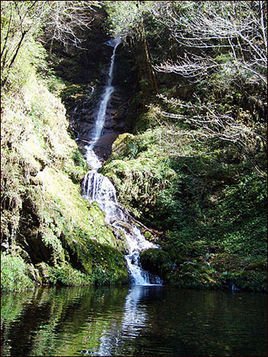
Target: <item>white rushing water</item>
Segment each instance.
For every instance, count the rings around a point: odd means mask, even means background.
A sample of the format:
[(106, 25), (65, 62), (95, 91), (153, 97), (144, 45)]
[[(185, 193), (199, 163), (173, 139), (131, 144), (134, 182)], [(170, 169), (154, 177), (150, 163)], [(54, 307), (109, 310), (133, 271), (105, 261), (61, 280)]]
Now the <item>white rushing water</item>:
[(112, 86), (114, 67), (116, 52), (117, 47), (121, 42), (121, 38), (117, 38), (109, 41), (107, 44), (113, 47), (113, 52), (111, 58), (109, 69), (107, 82), (103, 93), (100, 101), (94, 128), (93, 129), (92, 137), (90, 139), (91, 142), (89, 146), (86, 146), (87, 152), (87, 162), (92, 168), (97, 170), (102, 166), (101, 162), (94, 152), (94, 148), (97, 142), (101, 136), (105, 121), (107, 108), (115, 88)]
[(161, 279), (143, 270), (140, 264), (140, 252), (146, 249), (158, 247), (156, 245), (146, 240), (138, 228), (131, 221), (130, 216), (119, 204), (117, 200), (115, 188), (112, 183), (108, 178), (97, 172), (102, 165), (101, 161), (94, 151), (95, 146), (101, 135), (105, 122), (107, 107), (115, 88), (112, 86), (116, 53), (116, 50), (121, 41), (120, 38), (109, 40), (108, 45), (113, 46), (113, 52), (111, 58), (107, 82), (99, 104), (92, 136), (90, 139), (90, 145), (86, 147), (87, 151), (86, 156), (88, 164), (91, 166), (92, 170), (88, 172), (84, 179), (82, 184), (83, 196), (91, 202), (96, 201), (105, 213), (106, 217), (106, 222), (115, 228), (124, 232), (126, 238), (127, 252), (125, 257), (133, 285), (144, 285), (161, 284)]

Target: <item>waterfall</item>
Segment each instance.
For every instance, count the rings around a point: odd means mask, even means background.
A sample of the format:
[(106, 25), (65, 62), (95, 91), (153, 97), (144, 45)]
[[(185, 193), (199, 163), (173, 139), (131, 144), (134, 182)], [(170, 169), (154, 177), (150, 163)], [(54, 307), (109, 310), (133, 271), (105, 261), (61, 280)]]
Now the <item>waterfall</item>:
[(107, 223), (116, 229), (124, 232), (126, 239), (126, 243), (127, 253), (125, 257), (132, 284), (135, 285), (144, 285), (161, 284), (161, 279), (142, 269), (140, 265), (140, 252), (150, 248), (158, 248), (157, 245), (146, 240), (136, 225), (131, 221), (130, 216), (126, 210), (121, 207), (117, 200), (115, 188), (109, 179), (103, 175), (99, 173), (95, 169), (88, 172), (84, 179), (82, 184), (83, 196), (91, 202), (97, 202), (102, 210), (105, 212), (105, 218)]
[(94, 151), (94, 147), (101, 136), (105, 122), (107, 107), (115, 88), (112, 86), (114, 71), (114, 66), (116, 54), (116, 50), (121, 41), (119, 38), (108, 41), (108, 45), (113, 47), (106, 85), (103, 93), (101, 97), (92, 134), (90, 138), (90, 145), (86, 146), (86, 156), (88, 164), (91, 166), (92, 170), (88, 172), (83, 181), (82, 187), (83, 197), (87, 199), (91, 202), (96, 201), (105, 214), (106, 222), (116, 229), (124, 232), (126, 238), (127, 252), (125, 256), (129, 273), (130, 273), (131, 281), (133, 285), (144, 285), (161, 284), (160, 278), (149, 273), (143, 270), (140, 264), (140, 252), (149, 248), (158, 248), (156, 245), (146, 240), (136, 225), (131, 221), (129, 213), (121, 207), (117, 200), (115, 188), (110, 180), (97, 171), (102, 165), (101, 161)]
[(109, 102), (114, 91), (114, 87), (112, 86), (114, 67), (115, 60), (116, 50), (121, 41), (119, 37), (108, 42), (108, 46), (109, 45), (113, 47), (113, 52), (111, 58), (108, 75), (106, 86), (101, 98), (93, 131), (92, 136), (90, 139), (91, 142), (89, 146), (86, 146), (87, 152), (86, 158), (88, 163), (92, 168), (97, 170), (101, 167), (101, 163), (99, 159), (94, 152), (94, 147), (98, 140), (101, 136), (105, 121), (106, 113)]

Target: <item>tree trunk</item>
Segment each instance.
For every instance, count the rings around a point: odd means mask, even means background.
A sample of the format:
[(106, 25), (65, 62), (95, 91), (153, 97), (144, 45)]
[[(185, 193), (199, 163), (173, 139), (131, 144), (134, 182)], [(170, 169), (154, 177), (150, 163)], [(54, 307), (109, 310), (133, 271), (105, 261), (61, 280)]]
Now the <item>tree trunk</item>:
[(146, 37), (143, 19), (142, 21), (142, 34), (141, 32), (142, 40), (142, 46), (144, 50), (144, 57), (147, 69), (147, 71), (150, 83), (152, 88), (154, 92), (158, 92), (158, 87), (155, 73), (152, 66), (151, 58), (149, 49)]
[(25, 30), (23, 33), (22, 31), (21, 37), (16, 47), (15, 53), (14, 54), (7, 68), (7, 71), (5, 76), (1, 84), (2, 87), (4, 87), (7, 81), (9, 74), (10, 70), (14, 63), (20, 49), (23, 41), (27, 32)]

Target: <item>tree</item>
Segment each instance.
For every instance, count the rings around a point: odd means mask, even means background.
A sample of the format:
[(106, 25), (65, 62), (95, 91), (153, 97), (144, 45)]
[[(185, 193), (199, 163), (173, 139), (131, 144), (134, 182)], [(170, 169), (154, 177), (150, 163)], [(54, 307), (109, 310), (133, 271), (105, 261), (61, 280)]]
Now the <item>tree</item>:
[(160, 22), (164, 22), (179, 45), (183, 47), (185, 52), (185, 56), (180, 58), (174, 63), (168, 61), (157, 66), (156, 69), (161, 72), (174, 73), (190, 78), (195, 78), (203, 75), (221, 65), (215, 61), (215, 57), (219, 52), (224, 53), (228, 53), (230, 56), (229, 66), (232, 66), (244, 76), (250, 76), (250, 80), (256, 83), (267, 84), (267, 3), (264, 1), (229, 1), (225, 2), (219, 1), (208, 1), (194, 2), (188, 1), (177, 4), (178, 2), (158, 2), (158, 6), (153, 9), (153, 13)]
[(46, 14), (48, 7), (46, 2), (30, 1), (10, 1), (8, 2), (1, 2), (1, 71), (1, 83), (2, 87), (5, 87), (9, 76), (10, 71), (16, 60), (19, 52), (27, 38), (34, 33), (37, 32), (43, 20), (44, 14)]
[(1, 84), (4, 88), (8, 81), (10, 71), (14, 64), (22, 47), (27, 39), (31, 37), (39, 37), (44, 30), (47, 40), (50, 44), (51, 49), (55, 40), (61, 42), (66, 46), (81, 46), (82, 40), (80, 36), (80, 32), (89, 27), (93, 19), (92, 14), (96, 7), (100, 6), (102, 2), (96, 1), (37, 1), (3, 1), (1, 4), (1, 63)]
[(64, 47), (73, 46), (81, 48), (83, 40), (80, 34), (87, 29), (89, 29), (94, 18), (93, 15), (96, 8), (100, 7), (102, 3), (99, 1), (50, 1), (50, 7), (45, 24), (45, 34), (47, 39), (50, 44), (50, 51), (52, 51), (54, 41), (62, 43)]
[[(176, 113), (172, 113), (162, 110), (161, 115), (166, 118), (189, 125), (193, 129), (196, 140), (209, 140), (216, 139), (236, 146), (242, 154), (246, 156), (254, 165), (258, 172), (262, 175), (264, 174), (255, 157), (258, 151), (266, 152), (267, 148), (266, 135), (266, 128), (262, 123), (253, 121), (248, 112), (242, 110), (235, 116), (231, 113), (222, 113), (219, 109), (217, 103), (209, 103), (203, 102), (197, 97), (194, 98), (196, 102), (186, 102), (176, 99), (168, 99), (164, 96), (160, 96), (165, 102), (172, 105), (180, 114)], [(185, 135), (188, 135), (186, 130)]]
[[(264, 151), (266, 147), (265, 128), (265, 96), (267, 81), (267, 19), (266, 14), (267, 6), (264, 1), (215, 1), (211, 2), (207, 1), (163, 2), (159, 1), (151, 9), (154, 18), (162, 25), (166, 27), (171, 39), (177, 43), (177, 60), (167, 60), (154, 67), (160, 73), (171, 73), (182, 77), (195, 88), (199, 87), (199, 91), (195, 91), (191, 99), (186, 101), (168, 97), (164, 94), (160, 96), (169, 109), (161, 111), (164, 118), (186, 124), (195, 129), (198, 137), (208, 140), (215, 139), (234, 145), (239, 149), (241, 155), (254, 162), (259, 172), (258, 165), (255, 159), (256, 153)], [(243, 102), (238, 100), (243, 96), (247, 98), (247, 102), (251, 102), (253, 107), (258, 107), (258, 114), (243, 108)], [(219, 93), (219, 99), (215, 101), (215, 92)]]

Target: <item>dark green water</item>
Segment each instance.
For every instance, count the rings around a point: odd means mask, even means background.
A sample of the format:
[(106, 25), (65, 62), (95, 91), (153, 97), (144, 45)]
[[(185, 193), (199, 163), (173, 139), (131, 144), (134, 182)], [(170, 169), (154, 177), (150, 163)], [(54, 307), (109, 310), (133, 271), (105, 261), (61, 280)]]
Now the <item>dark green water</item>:
[(267, 356), (267, 331), (266, 296), (261, 294), (183, 290), (165, 287), (135, 287), (125, 288), (48, 288), (16, 294), (6, 294), (2, 295), (1, 334), (2, 356), (46, 356), (121, 355), (154, 356), (158, 355), (171, 356)]

